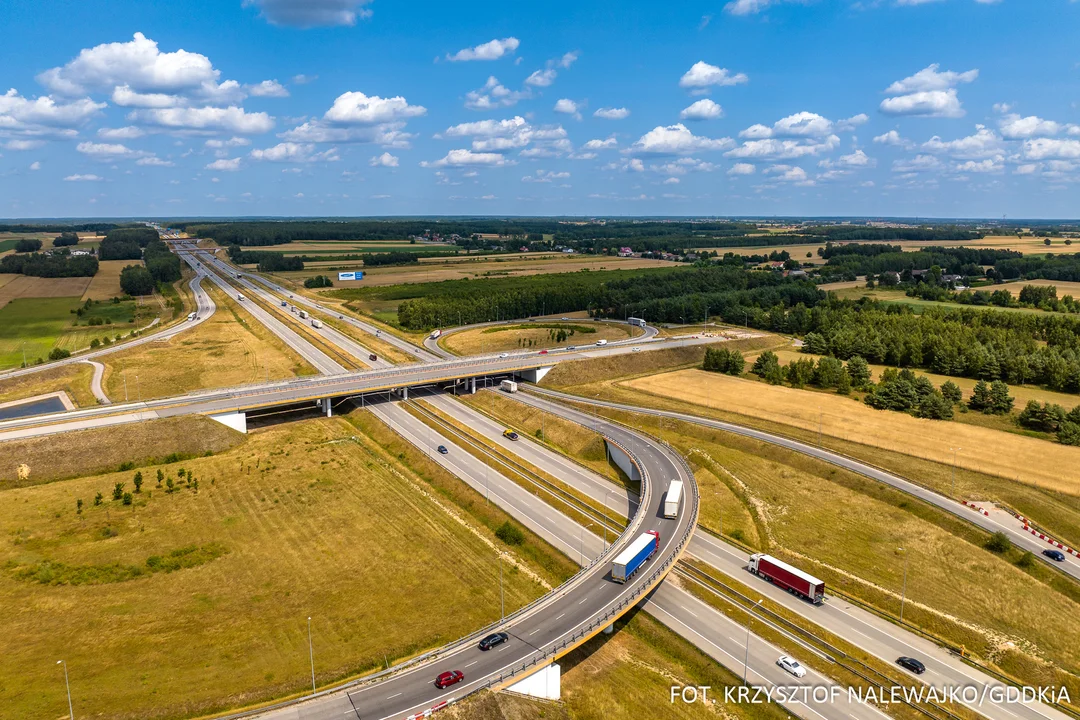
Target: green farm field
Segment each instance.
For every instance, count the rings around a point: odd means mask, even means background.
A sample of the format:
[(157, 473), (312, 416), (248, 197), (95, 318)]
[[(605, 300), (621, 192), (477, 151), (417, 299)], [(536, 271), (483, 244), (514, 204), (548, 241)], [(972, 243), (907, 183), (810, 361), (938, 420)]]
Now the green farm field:
[(32, 364), (37, 358), (45, 359), (60, 337), (72, 324), (73, 316), (70, 311), (82, 305), (78, 297), (58, 297), (54, 298), (22, 298), (11, 301), (0, 309), (0, 368), (18, 367), (22, 364), (24, 355), (28, 364)]

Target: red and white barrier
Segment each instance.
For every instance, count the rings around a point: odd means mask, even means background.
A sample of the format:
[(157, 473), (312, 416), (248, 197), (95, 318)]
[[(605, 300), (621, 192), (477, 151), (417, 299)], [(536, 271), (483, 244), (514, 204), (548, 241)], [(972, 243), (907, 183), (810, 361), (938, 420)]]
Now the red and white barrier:
[(1080, 551), (1064, 545), (1051, 537), (1044, 534), (1029, 526), (1025, 519), (1023, 529), (1042, 540), (1046, 541), (1051, 546), (1062, 550), (1066, 553), (1080, 557)]

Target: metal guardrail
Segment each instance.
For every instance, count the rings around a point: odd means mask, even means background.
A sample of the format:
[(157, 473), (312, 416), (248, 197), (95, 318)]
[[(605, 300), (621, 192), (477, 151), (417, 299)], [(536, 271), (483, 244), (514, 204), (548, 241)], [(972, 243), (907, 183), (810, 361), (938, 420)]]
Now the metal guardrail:
[[(403, 671), (433, 660), (471, 643), (499, 628), (512, 624), (545, 605), (563, 596), (584, 579), (597, 564), (607, 561), (637, 531), (644, 519), (644, 513), (639, 511), (631, 520), (626, 529), (609, 547), (556, 589), (526, 605), (502, 619), (442, 647), (417, 656), (385, 670), (294, 699), (245, 711), (218, 716), (219, 720), (236, 720), (289, 706), (350, 688), (377, 683)], [(641, 584), (635, 588), (632, 595), (622, 600), (617, 606), (610, 608), (599, 618), (594, 618), (585, 629), (576, 630), (567, 638), (523, 662), (519, 668), (516, 663), (509, 672), (503, 671), (454, 701), (459, 700), (472, 693), (500, 684), (564, 650), (611, 623), (644, 593), (652, 589), (662, 574), (667, 572), (685, 548), (696, 524), (696, 502), (693, 507), (692, 518), (678, 544), (675, 552)], [(652, 490), (646, 468), (635, 454), (616, 440), (604, 435), (625, 451), (642, 473), (642, 497), (648, 498)], [(395, 432), (408, 441), (396, 427)]]

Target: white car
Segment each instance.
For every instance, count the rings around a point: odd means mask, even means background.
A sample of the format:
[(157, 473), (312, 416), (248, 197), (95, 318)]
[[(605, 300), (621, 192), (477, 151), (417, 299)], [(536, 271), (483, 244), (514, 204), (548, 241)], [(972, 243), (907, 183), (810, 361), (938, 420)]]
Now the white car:
[(500, 353), (497, 358), (504, 359), (509, 357), (508, 353)]
[(803, 678), (807, 672), (805, 668), (797, 660), (785, 655), (779, 658), (776, 662), (777, 665), (784, 670), (797, 678)]
[(642, 348), (638, 347), (633, 347), (632, 350), (632, 352), (640, 352)]

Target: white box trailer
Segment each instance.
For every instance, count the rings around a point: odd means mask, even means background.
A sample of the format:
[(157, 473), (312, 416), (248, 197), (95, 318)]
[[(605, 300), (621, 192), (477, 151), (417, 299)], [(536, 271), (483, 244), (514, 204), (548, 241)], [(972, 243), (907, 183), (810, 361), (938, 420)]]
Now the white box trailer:
[(510, 393), (514, 393), (518, 392), (518, 385), (515, 381), (509, 380), (502, 380), (500, 384), (500, 388), (504, 391)]
[(611, 572), (612, 579), (616, 582), (625, 583), (639, 570), (642, 565), (656, 553), (659, 545), (659, 533), (655, 531), (647, 531), (634, 540), (627, 548), (614, 559)]
[(323, 327), (323, 326), (322, 322), (318, 319), (312, 319), (311, 322), (311, 326), (314, 328), (318, 329)]
[(627, 319), (628, 324), (642, 328), (646, 327), (646, 323), (644, 319), (635, 317), (631, 317)]
[(298, 314), (301, 319), (307, 319), (309, 316), (307, 311), (301, 310), (300, 310)]
[(664, 516), (667, 518), (676, 518), (678, 515), (678, 511), (683, 489), (683, 484), (681, 480), (672, 480), (669, 484), (665, 497), (664, 508)]

